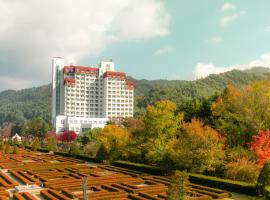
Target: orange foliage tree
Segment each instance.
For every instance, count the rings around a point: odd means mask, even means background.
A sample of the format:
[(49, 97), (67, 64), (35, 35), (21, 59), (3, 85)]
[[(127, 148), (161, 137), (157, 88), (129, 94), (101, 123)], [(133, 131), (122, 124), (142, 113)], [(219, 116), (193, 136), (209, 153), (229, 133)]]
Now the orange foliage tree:
[(251, 150), (254, 151), (258, 159), (258, 163), (262, 165), (268, 160), (270, 160), (270, 130), (268, 129), (265, 131), (260, 130), (258, 133), (259, 134), (252, 137), (252, 141), (249, 145)]
[(209, 126), (205, 126), (202, 122), (194, 118), (190, 123), (184, 123), (182, 131), (178, 138), (173, 141), (169, 152), (170, 158), (175, 164), (177, 169), (186, 169), (190, 171), (198, 172), (202, 172), (206, 170), (214, 170), (222, 164), (223, 164), (224, 154), (224, 139), (217, 131), (213, 129)]

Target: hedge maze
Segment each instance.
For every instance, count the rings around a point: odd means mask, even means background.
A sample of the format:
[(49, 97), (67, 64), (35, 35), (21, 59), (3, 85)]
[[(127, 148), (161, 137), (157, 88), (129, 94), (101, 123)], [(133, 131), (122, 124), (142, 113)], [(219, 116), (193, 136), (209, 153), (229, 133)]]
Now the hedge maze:
[[(67, 158), (60, 156), (41, 153), (33, 153), (29, 151), (20, 150), (20, 154), (2, 154), (0, 151), (0, 199), (34, 200), (39, 199), (56, 200), (83, 199), (82, 178), (87, 176), (87, 187), (86, 189), (88, 198), (92, 200), (159, 200), (167, 199), (167, 191), (171, 181), (168, 177), (154, 176), (123, 168), (112, 166), (100, 165), (94, 166), (73, 158)], [(194, 184), (189, 184), (187, 190), (191, 200), (202, 200), (221, 199), (229, 197), (229, 193), (222, 190), (216, 189)], [(27, 185), (36, 185), (41, 187), (37, 190), (33, 190), (17, 192), (14, 188), (16, 186), (24, 186)]]

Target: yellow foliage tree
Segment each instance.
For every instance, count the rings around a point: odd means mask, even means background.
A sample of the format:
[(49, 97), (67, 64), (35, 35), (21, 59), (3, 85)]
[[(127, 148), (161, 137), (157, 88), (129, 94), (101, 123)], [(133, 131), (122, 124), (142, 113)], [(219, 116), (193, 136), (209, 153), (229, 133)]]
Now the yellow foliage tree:
[(177, 113), (177, 108), (175, 103), (167, 100), (164, 100), (157, 102), (153, 105), (147, 107), (146, 114), (144, 119), (145, 127), (145, 134), (144, 147), (147, 151), (147, 156), (146, 154), (147, 159), (151, 162), (157, 163), (162, 162), (164, 158), (167, 153), (168, 146), (173, 139), (176, 138), (178, 133), (182, 126), (183, 120), (183, 113)]
[(102, 155), (105, 159), (113, 160), (114, 159), (121, 157), (124, 152), (123, 151), (124, 148), (127, 144), (129, 140), (129, 136), (128, 132), (124, 129), (119, 127), (116, 125), (108, 125), (104, 127), (104, 128), (97, 136), (97, 140), (101, 145), (102, 150), (104, 151)]
[(215, 119), (215, 123), (217, 130), (225, 135), (228, 140), (228, 143), (232, 146), (242, 145), (245, 144), (251, 140), (251, 136), (256, 133), (260, 130), (264, 130), (270, 127), (270, 81), (263, 80), (265, 81), (255, 81), (242, 88), (237, 88), (231, 85), (229, 85), (225, 91), (224, 95), (220, 97), (212, 104), (211, 108), (213, 115)]

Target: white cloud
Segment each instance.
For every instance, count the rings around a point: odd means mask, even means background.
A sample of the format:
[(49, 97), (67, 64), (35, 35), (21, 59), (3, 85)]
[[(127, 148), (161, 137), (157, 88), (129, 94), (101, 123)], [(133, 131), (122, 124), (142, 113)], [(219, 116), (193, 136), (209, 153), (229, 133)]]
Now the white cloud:
[(221, 11), (233, 10), (237, 8), (238, 7), (234, 4), (227, 2), (224, 4), (223, 5), (221, 9)]
[(219, 44), (219, 43), (223, 42), (223, 38), (219, 36), (215, 36), (213, 37), (208, 39), (204, 41), (205, 43), (215, 45), (215, 44)]
[(165, 46), (163, 47), (162, 47), (156, 50), (155, 53), (157, 55), (167, 54), (175, 51), (175, 48), (171, 46)]
[(236, 13), (230, 15), (222, 16), (219, 21), (220, 25), (223, 27), (236, 20), (240, 17), (244, 15), (246, 12), (244, 11), (240, 11)]
[(203, 78), (211, 74), (217, 74), (233, 70), (233, 69), (237, 69), (242, 70), (247, 69), (258, 66), (261, 66), (270, 68), (270, 51), (269, 53), (263, 54), (257, 59), (250, 62), (246, 64), (237, 64), (226, 67), (222, 66), (218, 66), (210, 63), (199, 63), (196, 65), (192, 75), (192, 79), (196, 79)]
[[(26, 79), (22, 79), (15, 77), (4, 76), (0, 76), (0, 91), (1, 91), (8, 88), (5, 87), (8, 86), (10, 87), (7, 89), (12, 89), (16, 90), (24, 88), (32, 87), (33, 86), (33, 82), (31, 81)], [(34, 82), (35, 86), (40, 86), (41, 84), (41, 83), (37, 81), (36, 83), (36, 81)]]
[(13, 1), (0, 0), (0, 20), (1, 24), (0, 29), (0, 75), (7, 77), (12, 77), (16, 82), (17, 86), (3, 82), (2, 88), (18, 88), (25, 87), (21, 80), (27, 80), (33, 83), (36, 81), (49, 82), (51, 70), (51, 58), (55, 56), (60, 56), (78, 62), (88, 57), (97, 55), (101, 52), (108, 46), (114, 43), (132, 40), (138, 40), (155, 37), (163, 37), (167, 35), (169, 26), (170, 16), (167, 12), (163, 2), (158, 0), (116, 0), (112, 1), (102, 0), (80, 0), (76, 1), (72, 0), (48, 0), (44, 1), (38, 0), (11, 0)]

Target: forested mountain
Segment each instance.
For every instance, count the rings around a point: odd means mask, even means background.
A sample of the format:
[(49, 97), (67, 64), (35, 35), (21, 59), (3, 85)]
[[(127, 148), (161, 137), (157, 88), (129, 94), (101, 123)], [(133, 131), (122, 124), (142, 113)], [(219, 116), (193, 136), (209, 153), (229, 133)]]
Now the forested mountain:
[(34, 87), (29, 89), (25, 89), (17, 91), (13, 90), (7, 90), (0, 93), (0, 125), (6, 122), (21, 123), (27, 120), (32, 119), (37, 117), (41, 117), (48, 121), (50, 120), (51, 98), (50, 85), (45, 85), (40, 87)]
[[(216, 94), (220, 94), (225, 89), (226, 85), (231, 84), (238, 86), (244, 85), (251, 81), (263, 79), (270, 77), (270, 72), (269, 68), (258, 67), (243, 71), (236, 70), (216, 75), (211, 75), (205, 78), (193, 81), (171, 80), (139, 80), (131, 78), (135, 83), (136, 87), (135, 92), (135, 112), (140, 113), (144, 112), (145, 106), (161, 99), (168, 99), (174, 101), (179, 106), (188, 101), (194, 99), (206, 98)], [(11, 90), (4, 91), (0, 93), (0, 125), (7, 122), (20, 123), (26, 120), (32, 119), (40, 116), (47, 121), (50, 121), (51, 102), (51, 93), (50, 84), (43, 86), (20, 90), (19, 91)]]

